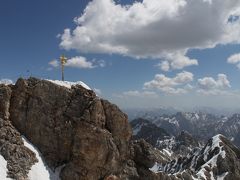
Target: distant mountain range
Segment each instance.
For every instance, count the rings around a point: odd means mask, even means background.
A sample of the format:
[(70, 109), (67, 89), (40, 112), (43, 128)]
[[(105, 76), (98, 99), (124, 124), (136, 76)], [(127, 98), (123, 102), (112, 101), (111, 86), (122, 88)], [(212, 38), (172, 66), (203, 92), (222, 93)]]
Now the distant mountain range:
[[(172, 179), (197, 180), (201, 179), (206, 180), (240, 180), (240, 151), (238, 147), (233, 144), (232, 140), (235, 144), (239, 143), (238, 137), (239, 133), (239, 129), (240, 115), (236, 114), (229, 118), (225, 117), (218, 118), (215, 116), (210, 114), (184, 113), (178, 113), (170, 116), (165, 115), (154, 119), (148, 120), (141, 118), (130, 121), (133, 129), (133, 139), (138, 140), (143, 139), (159, 150), (159, 159), (151, 169), (154, 172), (160, 176), (160, 179)], [(231, 138), (230, 140), (226, 137), (220, 134), (212, 135), (220, 132)]]
[(128, 116), (129, 121), (133, 120), (137, 118), (143, 118), (147, 119), (160, 116), (165, 114), (170, 115), (172, 115), (182, 110), (170, 107), (161, 107), (159, 108), (133, 108), (123, 109), (123, 110)]
[(238, 146), (240, 146), (240, 114), (235, 114), (229, 117), (225, 116), (217, 116), (212, 114), (200, 113), (194, 113), (178, 112), (178, 113), (171, 115), (148, 116), (146, 119), (146, 117), (135, 120), (132, 121), (133, 129), (136, 125), (138, 121), (140, 125), (145, 119), (152, 123), (158, 127), (164, 129), (169, 135), (174, 136), (178, 135), (182, 131), (186, 131), (190, 133), (193, 137), (201, 141), (206, 141), (213, 136), (220, 133), (222, 134), (231, 140)]
[(228, 117), (233, 115), (234, 114), (240, 113), (240, 108), (218, 108), (208, 107), (200, 106), (202, 107), (183, 108), (166, 107), (152, 108), (127, 108), (122, 110), (127, 114), (130, 121), (135, 119), (138, 118), (143, 118), (147, 119), (157, 117), (163, 115), (173, 115), (177, 113), (178, 112), (193, 112), (207, 114), (211, 114), (215, 116), (226, 116)]

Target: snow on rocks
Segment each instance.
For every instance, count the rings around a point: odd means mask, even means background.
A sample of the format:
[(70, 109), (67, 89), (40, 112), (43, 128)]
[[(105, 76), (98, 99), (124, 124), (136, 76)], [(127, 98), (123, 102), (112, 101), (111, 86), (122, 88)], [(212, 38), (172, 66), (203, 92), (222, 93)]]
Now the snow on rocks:
[[(224, 159), (226, 157), (226, 153), (221, 145), (222, 142), (220, 137), (223, 136), (219, 134), (219, 135), (214, 136), (211, 140), (211, 143), (208, 144), (205, 149), (203, 153), (203, 158), (206, 163), (202, 165), (200, 170), (198, 171), (196, 175), (197, 175), (198, 179), (202, 178), (207, 179), (206, 176), (206, 169), (209, 168), (213, 169), (211, 168), (217, 167), (217, 165), (218, 157), (220, 156)], [(219, 148), (219, 152), (210, 158), (210, 153), (217, 149), (215, 148)], [(226, 173), (220, 177), (216, 179), (225, 179), (223, 178), (227, 175), (227, 171)], [(211, 180), (213, 180), (215, 179), (212, 172), (210, 172), (211, 178)]]
[(212, 144), (211, 146), (207, 146), (204, 151), (204, 161), (207, 161), (208, 160), (209, 152), (212, 152), (215, 148), (219, 148), (220, 150), (218, 154), (217, 154), (208, 161), (207, 164), (211, 164), (212, 167), (216, 166), (217, 159), (220, 154), (223, 157), (221, 158), (225, 158), (225, 150), (224, 152), (223, 147), (220, 146), (220, 142), (222, 142), (220, 138), (221, 136), (220, 134), (215, 136), (212, 139)]
[(156, 161), (153, 167), (148, 170), (150, 170), (155, 173), (158, 173), (159, 172), (159, 168), (160, 168), (158, 163)]
[(7, 178), (7, 170), (8, 172), (7, 167), (7, 161), (3, 158), (4, 157), (0, 155), (0, 176), (1, 180), (10, 180), (10, 178)]
[(52, 171), (46, 164), (43, 159), (41, 154), (38, 149), (31, 144), (25, 137), (22, 137), (22, 138), (24, 142), (24, 146), (28, 147), (29, 149), (35, 153), (38, 160), (38, 162), (31, 167), (31, 169), (28, 174), (29, 180), (60, 180), (60, 179), (59, 175), (63, 166), (56, 168), (55, 172)]
[(2, 84), (7, 85), (14, 84), (12, 80), (8, 79), (0, 79), (0, 84)]
[(80, 85), (86, 89), (89, 90), (91, 90), (91, 88), (83, 82), (81, 81), (73, 82), (65, 81), (53, 80), (45, 79), (48, 81), (58, 85), (61, 86), (71, 89), (72, 86)]
[(137, 135), (141, 130), (141, 129), (144, 124), (141, 124), (137, 125), (137, 126), (133, 128), (133, 135)]
[(221, 175), (217, 177), (217, 180), (224, 180), (224, 179), (228, 174), (228, 172), (226, 172)]

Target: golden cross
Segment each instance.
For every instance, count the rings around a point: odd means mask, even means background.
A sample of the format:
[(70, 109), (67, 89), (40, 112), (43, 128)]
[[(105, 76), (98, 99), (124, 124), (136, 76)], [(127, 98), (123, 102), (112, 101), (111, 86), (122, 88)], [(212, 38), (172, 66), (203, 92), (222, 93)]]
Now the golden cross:
[(62, 69), (62, 81), (64, 81), (64, 66), (67, 62), (67, 58), (63, 55), (61, 56), (60, 57), (60, 61)]

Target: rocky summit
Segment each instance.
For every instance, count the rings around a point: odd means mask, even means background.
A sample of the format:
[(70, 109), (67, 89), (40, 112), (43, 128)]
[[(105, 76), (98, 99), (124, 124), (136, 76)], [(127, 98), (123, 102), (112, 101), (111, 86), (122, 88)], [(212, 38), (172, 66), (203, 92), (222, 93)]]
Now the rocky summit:
[[(219, 135), (213, 138), (203, 147), (199, 147), (198, 143), (194, 141), (188, 133), (184, 132), (174, 139), (189, 150), (187, 154), (182, 154), (178, 156), (171, 156), (167, 149), (162, 149), (160, 144), (165, 142), (164, 137), (172, 138), (164, 130), (152, 125), (145, 121), (141, 121), (141, 126), (135, 126), (139, 129), (133, 133), (127, 117), (117, 106), (112, 104), (106, 100), (101, 99), (90, 89), (83, 84), (68, 84), (34, 78), (24, 79), (21, 78), (13, 85), (0, 84), (0, 179), (31, 180), (133, 180), (207, 179), (215, 179), (220, 178), (228, 180), (233, 179), (240, 179), (240, 150), (223, 136)], [(154, 134), (153, 139), (149, 141), (151, 144), (147, 143), (144, 139), (139, 139), (139, 137), (147, 138), (151, 137), (151, 128)], [(157, 149), (152, 146), (156, 144), (159, 145)], [(138, 131), (142, 133), (141, 136), (137, 136)], [(140, 129), (147, 124), (146, 128)], [(196, 145), (197, 149), (192, 147)]]

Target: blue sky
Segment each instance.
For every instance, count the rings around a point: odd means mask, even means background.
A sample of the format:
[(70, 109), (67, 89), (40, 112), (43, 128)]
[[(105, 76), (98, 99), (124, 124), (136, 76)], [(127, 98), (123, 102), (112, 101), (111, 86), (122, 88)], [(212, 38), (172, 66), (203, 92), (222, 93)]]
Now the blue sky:
[(114, 1), (110, 0), (50, 0), (26, 0), (22, 1), (12, 0), (2, 0), (0, 4), (0, 63), (0, 79), (9, 79), (15, 82), (19, 76), (24, 77), (34, 76), (40, 78), (57, 79), (61, 78), (60, 68), (57, 62), (59, 56), (64, 53), (69, 59), (65, 72), (67, 81), (83, 81), (91, 87), (97, 89), (99, 95), (115, 103), (123, 108), (132, 107), (156, 107), (163, 106), (184, 107), (203, 106), (237, 108), (240, 97), (240, 85), (239, 81), (240, 73), (240, 54), (239, 38), (240, 34), (240, 23), (237, 17), (232, 23), (228, 21), (230, 16), (238, 17), (240, 13), (240, 3), (236, 0), (230, 0), (226, 2), (219, 0), (171, 0), (167, 1), (161, 0), (145, 0), (141, 1), (125, 0)]

